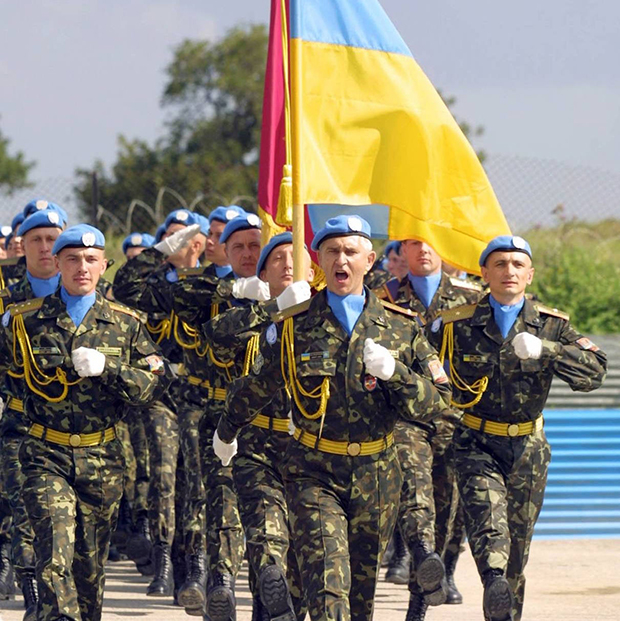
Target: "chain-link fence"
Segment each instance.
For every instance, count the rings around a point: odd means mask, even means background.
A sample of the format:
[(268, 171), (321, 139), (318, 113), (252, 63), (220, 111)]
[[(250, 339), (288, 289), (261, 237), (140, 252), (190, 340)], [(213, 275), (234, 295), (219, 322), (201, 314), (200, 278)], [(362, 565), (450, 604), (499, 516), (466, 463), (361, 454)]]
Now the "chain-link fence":
[[(620, 218), (620, 173), (583, 166), (570, 165), (557, 161), (505, 155), (490, 155), (485, 163), (489, 177), (513, 231), (522, 233), (532, 229), (552, 227), (562, 220), (577, 220), (593, 222)], [(137, 187), (132, 198), (122, 205), (108, 205), (98, 200), (97, 178), (94, 174), (87, 192), (82, 180), (82, 197), (80, 205), (74, 189), (77, 181), (69, 176), (38, 181), (30, 188), (15, 192), (12, 196), (0, 195), (0, 224), (10, 224), (12, 218), (31, 198), (40, 197), (59, 203), (68, 211), (71, 223), (86, 220), (118, 235), (126, 235), (134, 231), (153, 232), (168, 212), (177, 207), (184, 207), (207, 215), (216, 205), (236, 203), (252, 210), (256, 205), (255, 197), (210, 195), (186, 196), (177, 189), (163, 185), (149, 193)], [(88, 195), (88, 204), (83, 198)]]

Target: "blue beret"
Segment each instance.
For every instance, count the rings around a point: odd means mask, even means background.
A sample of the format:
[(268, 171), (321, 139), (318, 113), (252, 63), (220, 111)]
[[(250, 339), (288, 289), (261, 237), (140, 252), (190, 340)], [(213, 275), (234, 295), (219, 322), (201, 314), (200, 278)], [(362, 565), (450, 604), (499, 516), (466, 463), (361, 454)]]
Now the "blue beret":
[(12, 230), (15, 231), (21, 224), (25, 219), (24, 213), (20, 212), (13, 219), (11, 225)]
[(27, 232), (33, 229), (38, 228), (51, 227), (63, 229), (66, 223), (58, 212), (50, 209), (34, 212), (23, 221), (20, 226), (17, 235), (22, 236)]
[(71, 227), (62, 232), (56, 240), (52, 250), (52, 254), (57, 255), (63, 249), (67, 247), (80, 248), (88, 248), (90, 247), (102, 249), (105, 247), (105, 238), (102, 232), (96, 228), (86, 224), (79, 224)]
[(400, 241), (390, 241), (386, 246), (384, 252), (384, 254), (387, 258), (391, 252), (396, 252), (394, 253), (399, 254), (401, 249), (402, 242)]
[(2, 225), (4, 226), (0, 226), (0, 238), (5, 238), (10, 234), (12, 233), (13, 229), (8, 225)]
[(312, 242), (312, 250), (316, 251), (324, 240), (332, 237), (336, 237), (358, 235), (370, 239), (371, 235), (371, 228), (369, 223), (358, 215), (342, 215), (327, 220), (325, 226), (316, 233)]
[(253, 229), (261, 230), (262, 224), (259, 216), (253, 213), (244, 213), (229, 221), (226, 225), (220, 237), (220, 243), (225, 243), (232, 234), (238, 231)]
[(244, 209), (236, 205), (232, 205), (228, 206), (219, 206), (213, 210), (211, 212), (208, 217), (210, 223), (215, 220), (225, 224), (234, 218), (247, 213)]
[(5, 247), (7, 250), (13, 237), (13, 233), (12, 232), (6, 236), (5, 241)]
[(61, 207), (55, 203), (42, 199), (36, 199), (31, 201), (24, 207), (23, 212), (25, 218), (27, 218), (35, 213), (39, 211), (48, 210), (54, 211), (60, 214), (61, 218), (64, 222), (63, 227), (68, 221), (68, 216), (66, 211)]
[(532, 253), (529, 243), (521, 237), (517, 236), (504, 235), (494, 238), (487, 246), (481, 254), (479, 261), (479, 266), (484, 266), (488, 257), (492, 252), (499, 251), (510, 251), (523, 252), (532, 258)]
[(264, 246), (262, 250), (257, 264), (256, 275), (259, 276), (264, 267), (270, 253), (277, 247), (281, 245), (294, 243), (292, 233), (287, 231), (274, 236), (270, 240), (267, 245)]
[(166, 228), (164, 224), (162, 224), (157, 227), (154, 237), (155, 239), (155, 243), (157, 243), (161, 241), (162, 237), (166, 230)]
[(139, 247), (146, 248), (151, 247), (155, 242), (155, 238), (151, 235), (147, 233), (132, 233), (123, 240), (122, 245), (122, 251), (124, 255), (130, 247), (131, 248)]
[(196, 222), (200, 227), (200, 233), (208, 237), (210, 230), (210, 223), (209, 219), (205, 216), (201, 214), (195, 213), (194, 215)]
[(171, 224), (180, 224), (188, 226), (196, 223), (196, 214), (186, 209), (177, 209), (169, 214), (166, 218), (164, 223), (164, 227), (165, 231)]

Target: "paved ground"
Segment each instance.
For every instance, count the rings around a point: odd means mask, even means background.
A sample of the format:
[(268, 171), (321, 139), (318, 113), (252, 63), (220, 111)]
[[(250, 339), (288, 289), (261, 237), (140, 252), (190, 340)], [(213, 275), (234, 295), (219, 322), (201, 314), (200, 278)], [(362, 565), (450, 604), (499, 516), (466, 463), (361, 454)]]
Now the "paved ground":
[[(523, 621), (589, 621), (620, 620), (620, 539), (604, 540), (534, 541), (527, 575), (529, 579)], [(194, 617), (187, 617), (182, 610), (171, 606), (171, 601), (146, 598), (144, 593), (148, 580), (137, 576), (127, 561), (109, 566), (103, 621), (117, 621), (121, 619), (138, 619), (146, 621), (188, 621)], [(468, 552), (457, 567), (457, 582), (465, 598), (465, 604), (458, 606), (443, 606), (429, 610), (428, 621), (481, 621), (481, 588), (471, 557)], [(375, 617), (375, 621), (404, 621), (408, 598), (406, 588), (381, 582), (378, 590)], [(238, 599), (239, 606), (238, 621), (249, 621), (251, 614), (251, 599), (247, 590), (246, 572), (239, 578)], [(23, 613), (20, 600), (0, 602), (0, 621), (22, 621)]]

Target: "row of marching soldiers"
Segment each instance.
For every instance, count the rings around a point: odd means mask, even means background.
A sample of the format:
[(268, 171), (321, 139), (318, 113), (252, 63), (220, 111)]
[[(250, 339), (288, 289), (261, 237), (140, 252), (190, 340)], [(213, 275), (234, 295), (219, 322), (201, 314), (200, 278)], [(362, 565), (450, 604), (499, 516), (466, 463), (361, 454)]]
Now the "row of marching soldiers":
[[(1, 293), (5, 309), (0, 354), (7, 403), (2, 421), (3, 490), (12, 513), (12, 561), (25, 599), (26, 620), (100, 620), (106, 560), (111, 540), (151, 579), (146, 595), (173, 598), (190, 615), (217, 621), (236, 619), (235, 579), (247, 554), (254, 619), (371, 619), (379, 567), (393, 532), (395, 541), (387, 579), (409, 584), (408, 621), (424, 620), (428, 606), (461, 602), (452, 574), (466, 534), (484, 586), (484, 618), (495, 621), (521, 618), (529, 546), (542, 502), (550, 453), (542, 427), (542, 410), (554, 373), (578, 391), (599, 387), (606, 369), (605, 353), (571, 327), (566, 314), (524, 298), (533, 274), (531, 249), (525, 240), (507, 235), (491, 241), (479, 259), (489, 292), (476, 283), (444, 272), (438, 254), (425, 243), (411, 239), (387, 248), (389, 267), (400, 277), (388, 281), (376, 268), (369, 223), (356, 215), (330, 218), (312, 241), (327, 286), (317, 293), (308, 285), (316, 279), (308, 252), (305, 256), (305, 282), (293, 282), (291, 233), (276, 235), (262, 249), (260, 218), (235, 206), (215, 208), (208, 218), (182, 209), (171, 212), (154, 237), (132, 234), (122, 245), (128, 259), (115, 276), (112, 290), (101, 278), (106, 269), (105, 238), (99, 230), (84, 224), (64, 229), (66, 214), (52, 202), (32, 201), (17, 232), (23, 241), (26, 269)], [(0, 594), (10, 592), (6, 549), (3, 545)], [(133, 453), (134, 469), (124, 469), (127, 452)], [(25, 261), (8, 260), (13, 270)]]

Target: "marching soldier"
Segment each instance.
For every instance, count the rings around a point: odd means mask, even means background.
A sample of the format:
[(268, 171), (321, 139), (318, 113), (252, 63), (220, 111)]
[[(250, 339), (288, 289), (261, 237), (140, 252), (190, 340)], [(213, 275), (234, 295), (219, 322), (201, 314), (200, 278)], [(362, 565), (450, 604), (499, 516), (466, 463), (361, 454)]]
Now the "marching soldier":
[(491, 292), (477, 303), (444, 311), (441, 316), (443, 326), (441, 333), (442, 352), (448, 357), (454, 390), (454, 399), (465, 412), (454, 436), (455, 464), (470, 547), (484, 586), (483, 609), (488, 621), (521, 620), (525, 586), (524, 569), (528, 559), (532, 534), (542, 506), (551, 452), (543, 430), (543, 410), (553, 377), (557, 376), (578, 391), (590, 391), (600, 386), (606, 374), (606, 355), (593, 343), (572, 327), (566, 314), (527, 299), (524, 290), (533, 280), (532, 254), (529, 244), (520, 237), (500, 236), (490, 242), (479, 258), (482, 274)]
[[(356, 216), (331, 218), (315, 236), (312, 247), (318, 251), (319, 263), (326, 275), (327, 287), (306, 303), (277, 315), (278, 323), (269, 326), (261, 336), (259, 351), (249, 375), (235, 382), (227, 403), (230, 412), (246, 413), (246, 424), (266, 408), (285, 386), (290, 391), (295, 441), (288, 444), (284, 462), (286, 491), (295, 548), (300, 565), (305, 596), (312, 619), (372, 619), (377, 576), (381, 559), (394, 525), (402, 481), (392, 432), (398, 417), (425, 420), (442, 413), (450, 393), (448, 380), (437, 356), (423, 336), (411, 312), (381, 301), (362, 284), (374, 261), (369, 223)], [(214, 441), (223, 457), (235, 453), (235, 432), (222, 421)]]
[(4, 337), (0, 342), (0, 369), (11, 376), (22, 374), (26, 387), (23, 400), (24, 416), (30, 426), (20, 448), (19, 456), (24, 477), (23, 494), (29, 518), (35, 534), (36, 568), (39, 596), (37, 620), (42, 621), (83, 619), (98, 621), (101, 617), (105, 566), (111, 533), (122, 491), (124, 463), (114, 427), (125, 404), (144, 405), (165, 389), (167, 372), (165, 363), (133, 310), (105, 299), (96, 292), (97, 284), (106, 267), (104, 235), (89, 225), (77, 225), (63, 232), (56, 240), (53, 249), (63, 286), (55, 293), (12, 306), (3, 317)]

